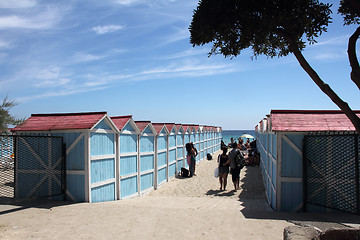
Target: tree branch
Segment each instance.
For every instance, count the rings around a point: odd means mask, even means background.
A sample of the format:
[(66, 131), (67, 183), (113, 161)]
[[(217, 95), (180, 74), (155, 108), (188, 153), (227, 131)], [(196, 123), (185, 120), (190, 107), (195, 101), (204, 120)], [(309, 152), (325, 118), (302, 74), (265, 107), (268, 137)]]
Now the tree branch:
[(360, 119), (352, 110), (347, 103), (342, 100), (331, 88), (328, 84), (324, 83), (318, 75), (306, 60), (299, 49), (293, 44), (290, 44), (291, 48), (291, 50), (302, 67), (312, 79), (315, 83), (344, 113), (347, 116), (354, 126), (357, 132), (360, 133)]
[(352, 69), (351, 74), (351, 78), (352, 80), (360, 90), (360, 68), (359, 63), (357, 59), (356, 50), (356, 43), (360, 35), (360, 28), (359, 26), (350, 38), (349, 37), (348, 48), (348, 54), (350, 65)]

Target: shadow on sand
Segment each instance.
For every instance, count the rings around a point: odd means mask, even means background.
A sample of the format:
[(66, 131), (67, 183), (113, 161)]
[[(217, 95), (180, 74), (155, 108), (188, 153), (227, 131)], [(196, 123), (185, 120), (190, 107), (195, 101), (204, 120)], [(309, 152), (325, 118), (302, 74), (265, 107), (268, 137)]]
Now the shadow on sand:
[(206, 192), (206, 195), (219, 196), (223, 196), (228, 197), (233, 196), (237, 193), (235, 191), (219, 190), (210, 190)]
[(245, 218), (254, 219), (264, 219), (283, 220), (291, 222), (297, 225), (313, 225), (323, 230), (332, 227), (344, 227), (344, 224), (360, 224), (360, 216), (343, 212), (331, 213), (294, 212), (283, 212), (273, 211), (266, 199), (265, 191), (262, 179), (260, 167), (248, 167), (241, 170), (246, 172), (241, 181), (242, 185), (241, 186), (242, 190), (239, 196), (239, 200), (244, 208), (241, 211)]
[(60, 206), (64, 206), (68, 205), (75, 204), (74, 202), (66, 201), (46, 200), (34, 200), (20, 201), (16, 201), (12, 199), (4, 199), (9, 201), (4, 201), (0, 202), (0, 216), (6, 214), (24, 210), (31, 208), (51, 209), (51, 208)]

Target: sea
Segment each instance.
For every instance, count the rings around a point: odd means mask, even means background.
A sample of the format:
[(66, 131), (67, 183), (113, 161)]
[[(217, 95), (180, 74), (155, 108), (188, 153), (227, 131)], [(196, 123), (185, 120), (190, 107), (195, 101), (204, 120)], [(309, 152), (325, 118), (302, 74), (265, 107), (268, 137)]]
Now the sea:
[[(249, 134), (253, 136), (254, 138), (254, 139), (250, 139), (250, 141), (255, 140), (255, 134), (255, 130), (223, 130), (222, 133), (223, 140), (226, 145), (227, 145), (231, 142), (230, 140), (232, 136), (234, 139), (234, 140), (238, 141), (238, 138), (242, 136), (241, 135), (245, 134)], [(241, 138), (246, 142), (247, 139), (245, 138)]]

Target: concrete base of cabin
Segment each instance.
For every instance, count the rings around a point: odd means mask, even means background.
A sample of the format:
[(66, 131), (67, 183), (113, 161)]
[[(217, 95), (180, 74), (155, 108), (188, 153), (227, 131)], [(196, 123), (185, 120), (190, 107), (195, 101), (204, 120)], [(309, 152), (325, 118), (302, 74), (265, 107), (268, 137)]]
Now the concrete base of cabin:
[(332, 228), (328, 229), (323, 232), (319, 229), (315, 227), (311, 226), (289, 226), (284, 229), (284, 240), (340, 240), (338, 239), (347, 240), (356, 240), (360, 239), (360, 229), (342, 228)]

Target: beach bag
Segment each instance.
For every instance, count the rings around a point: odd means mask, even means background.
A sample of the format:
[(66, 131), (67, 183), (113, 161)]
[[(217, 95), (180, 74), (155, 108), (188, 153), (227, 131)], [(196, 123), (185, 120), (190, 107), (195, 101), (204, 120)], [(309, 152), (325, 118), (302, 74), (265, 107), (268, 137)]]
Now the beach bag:
[(185, 168), (181, 168), (181, 177), (187, 178), (188, 176), (189, 178), (189, 170)]
[(214, 176), (216, 178), (220, 177), (219, 176), (219, 167), (217, 167), (216, 169), (215, 167)]
[(245, 165), (245, 160), (240, 151), (238, 151), (238, 152), (235, 156), (235, 160), (237, 167), (239, 167), (241, 170)]
[(187, 155), (187, 163), (190, 167), (191, 161), (191, 156), (189, 155)]

